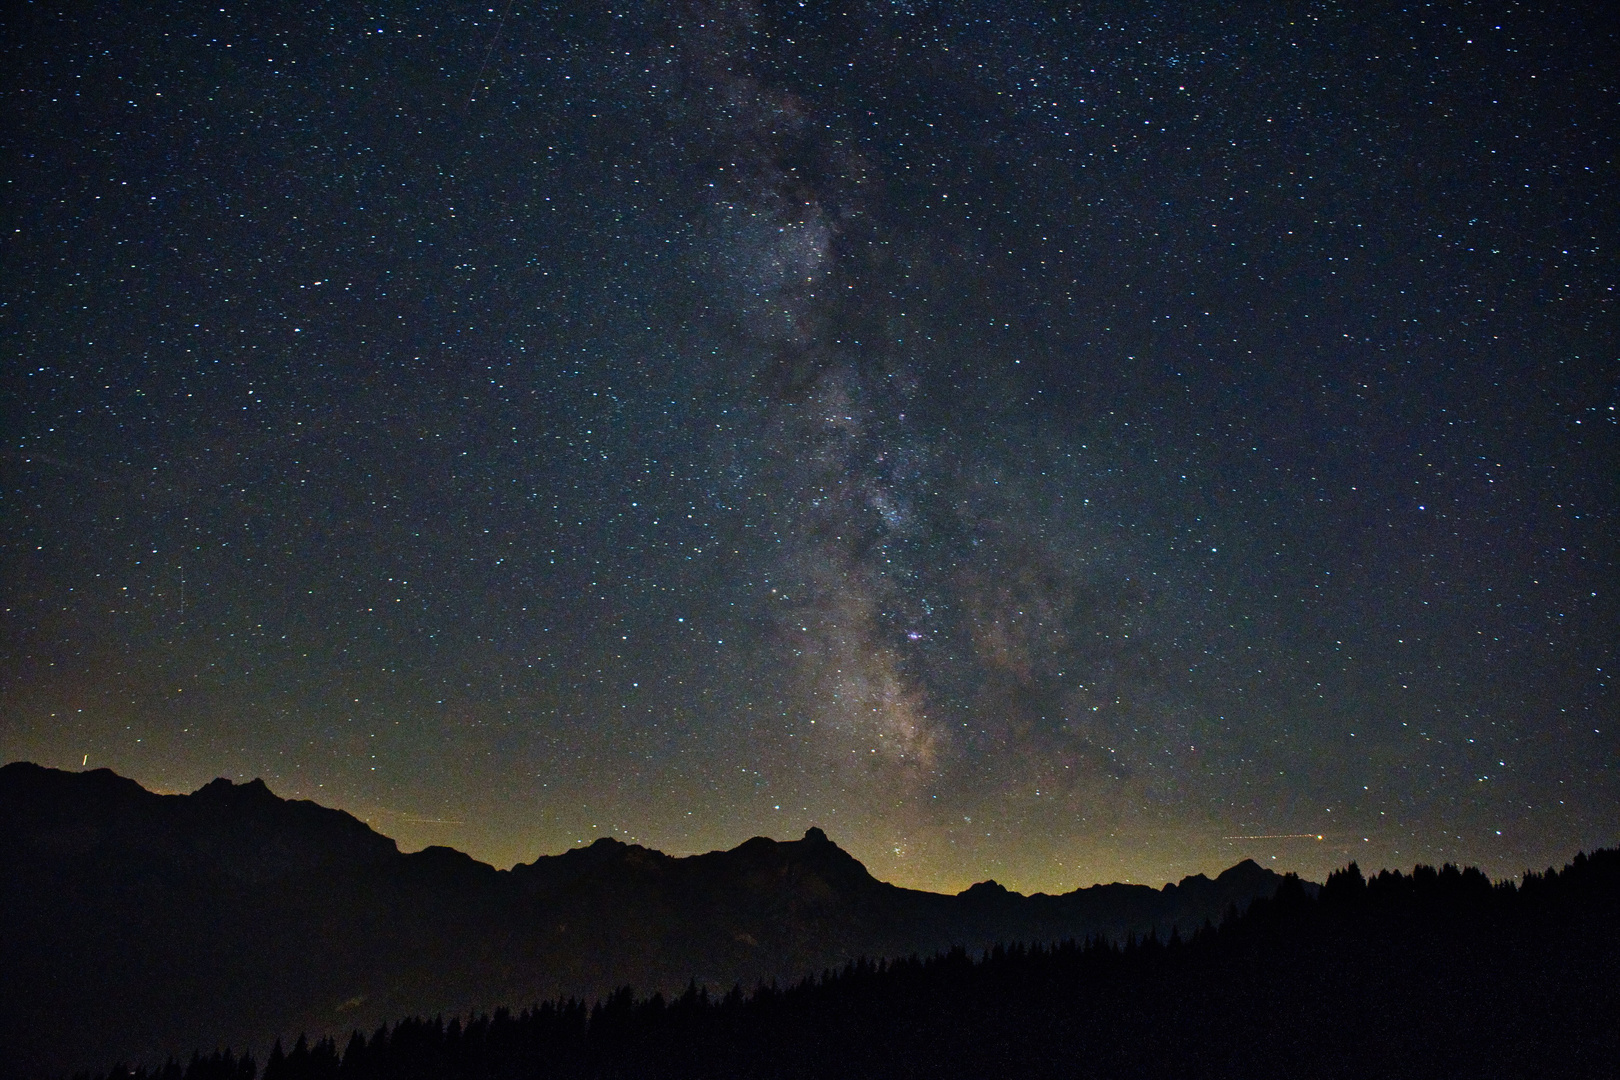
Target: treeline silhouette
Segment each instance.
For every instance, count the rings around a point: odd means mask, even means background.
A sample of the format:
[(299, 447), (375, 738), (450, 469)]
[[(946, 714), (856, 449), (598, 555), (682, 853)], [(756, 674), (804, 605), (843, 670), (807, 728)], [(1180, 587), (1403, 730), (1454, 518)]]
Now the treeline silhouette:
[(1315, 897), (1292, 875), (1275, 894), (1189, 936), (997, 947), (975, 959), (960, 949), (926, 959), (857, 962), (786, 987), (713, 995), (693, 984), (680, 996), (639, 998), (627, 987), (590, 1006), (572, 999), (466, 1018), (409, 1019), (337, 1041), (300, 1037), (289, 1053), (278, 1041), (257, 1078), (253, 1059), (224, 1052), (151, 1071), (115, 1067), (104, 1080), (524, 1080), (635, 1077), (1250, 1077), (1607, 1076), (1620, 1069), (1620, 851), (1602, 850), (1557, 869), (1495, 884), (1476, 869), (1416, 867), (1412, 874), (1384, 871), (1367, 880), (1354, 863), (1332, 874)]

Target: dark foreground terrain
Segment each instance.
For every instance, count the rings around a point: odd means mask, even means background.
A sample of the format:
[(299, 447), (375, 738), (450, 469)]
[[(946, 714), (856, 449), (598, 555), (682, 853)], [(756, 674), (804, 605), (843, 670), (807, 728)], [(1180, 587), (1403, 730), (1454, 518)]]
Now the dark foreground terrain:
[(816, 828), (790, 843), (755, 838), (732, 850), (681, 859), (609, 840), (500, 871), (444, 847), (403, 855), (392, 841), (339, 810), (278, 798), (261, 783), (214, 781), (191, 795), (160, 796), (106, 770), (72, 773), (16, 762), (0, 772), (0, 1075), (60, 1075), (124, 1061), (154, 1063), (206, 1047), (266, 1048), (278, 1034), (342, 1035), (409, 1015), (461, 1014), (570, 996), (591, 1002), (627, 985), (673, 997), (691, 982), (721, 988), (772, 982), (784, 986), (863, 957), (930, 956), (959, 945), (973, 956), (1001, 941), (1050, 942), (1189, 931), (1277, 890), (1281, 877), (1245, 861), (1212, 880), (1199, 875), (1162, 888), (1106, 884), (1057, 896), (1020, 896), (987, 881), (952, 897), (880, 883)]
[[(289, 1055), (278, 1044), (263, 1067), (262, 1080), (391, 1080), (622, 1077), (1614, 1077), (1620, 1069), (1620, 851), (1600, 851), (1515, 886), (1451, 867), (1363, 877), (1354, 865), (1332, 876), (1315, 899), (1291, 879), (1273, 897), (1183, 939), (1000, 948), (977, 960), (958, 950), (924, 961), (858, 963), (792, 987), (712, 998), (694, 988), (672, 1000), (622, 991), (588, 1008), (575, 1000), (463, 1020), (411, 1020), (352, 1035), (341, 1052), (336, 1041), (297, 1042)], [(253, 1080), (255, 1062), (219, 1055), (141, 1075), (171, 1080)]]

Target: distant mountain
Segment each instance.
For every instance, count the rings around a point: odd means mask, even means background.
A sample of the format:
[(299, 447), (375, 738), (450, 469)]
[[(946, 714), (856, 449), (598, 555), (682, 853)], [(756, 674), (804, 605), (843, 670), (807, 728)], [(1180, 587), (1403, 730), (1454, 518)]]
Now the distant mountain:
[(1297, 879), (1285, 879), (1274, 896), (1191, 934), (1126, 942), (997, 947), (976, 960), (961, 949), (926, 959), (863, 961), (789, 985), (710, 995), (693, 986), (675, 998), (619, 991), (594, 1004), (569, 1001), (460, 1017), (413, 1017), (346, 1039), (300, 1039), (257, 1062), (217, 1052), (149, 1070), (116, 1067), (83, 1080), (497, 1080), (826, 1080), (927, 1077), (931, 1080), (1251, 1080), (1256, 1077), (1360, 1078), (1509, 1077), (1614, 1080), (1620, 1045), (1620, 850), (1598, 849), (1554, 870), (1494, 883), (1475, 868), (1421, 866), (1364, 877), (1355, 863), (1333, 873), (1313, 898)]
[(1190, 930), (1276, 891), (1283, 878), (1246, 860), (1212, 880), (1199, 874), (1159, 890), (1139, 885), (1100, 885), (1057, 896), (1022, 896), (987, 881), (953, 896), (903, 889), (877, 880), (817, 828), (788, 843), (757, 837), (732, 850), (682, 858), (608, 839), (502, 872), (442, 846), (410, 854), (344, 812), (277, 797), (259, 780), (237, 785), (221, 778), (186, 796), (159, 796), (105, 769), (76, 774), (15, 762), (0, 771), (0, 1072), (37, 1075), (224, 1046), (264, 1048), (274, 1036), (299, 1031), (344, 1033), (402, 1016), (526, 1004), (567, 995), (596, 998), (620, 986), (676, 992), (693, 980), (718, 989), (799, 978), (862, 957), (924, 956), (959, 945), (975, 953), (994, 944)]

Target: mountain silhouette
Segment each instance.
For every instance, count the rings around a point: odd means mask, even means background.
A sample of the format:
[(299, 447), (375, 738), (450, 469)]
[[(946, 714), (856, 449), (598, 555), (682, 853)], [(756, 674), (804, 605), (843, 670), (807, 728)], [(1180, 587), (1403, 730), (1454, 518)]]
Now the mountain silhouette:
[(693, 981), (719, 989), (800, 978), (863, 957), (927, 956), (957, 945), (975, 953), (999, 942), (1036, 942), (1188, 931), (1276, 891), (1284, 878), (1247, 860), (1211, 879), (1199, 874), (1160, 889), (1122, 883), (1027, 897), (985, 881), (954, 896), (904, 889), (878, 880), (816, 827), (792, 842), (756, 837), (730, 850), (680, 858), (610, 839), (500, 871), (447, 847), (409, 853), (344, 812), (275, 796), (263, 783), (216, 780), (189, 795), (157, 795), (106, 769), (74, 774), (19, 761), (0, 769), (0, 993), (0, 1071), (17, 1075), (65, 1072), (216, 1047), (265, 1048), (274, 1037), (297, 1031), (343, 1033), (409, 1014), (451, 1013), (572, 996), (593, 999), (626, 984), (645, 992), (677, 992)]

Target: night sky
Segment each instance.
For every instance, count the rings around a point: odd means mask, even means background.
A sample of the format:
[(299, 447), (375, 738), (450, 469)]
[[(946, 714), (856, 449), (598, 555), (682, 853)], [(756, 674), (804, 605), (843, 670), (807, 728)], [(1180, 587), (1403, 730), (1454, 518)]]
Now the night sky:
[(950, 891), (990, 876), (1024, 891), (1215, 872), (1245, 857), (1317, 878), (1353, 857), (1366, 867), (1461, 861), (1504, 876), (1620, 840), (1620, 415), (1620, 22), (1596, 5), (817, 3), (227, 4), (17, 6), (6, 19), (0, 272), (0, 759), (114, 769), (160, 791), (189, 791), (220, 774), (351, 811), (408, 848), (445, 843), (502, 866), (610, 835), (681, 854), (822, 827), (882, 879)]

